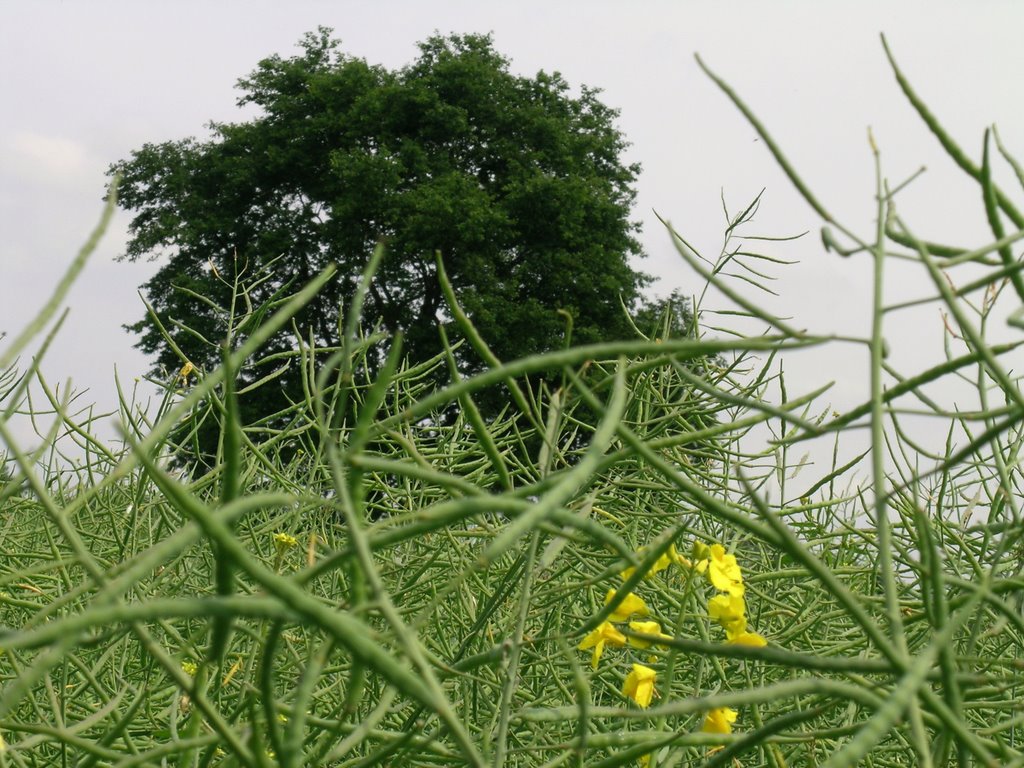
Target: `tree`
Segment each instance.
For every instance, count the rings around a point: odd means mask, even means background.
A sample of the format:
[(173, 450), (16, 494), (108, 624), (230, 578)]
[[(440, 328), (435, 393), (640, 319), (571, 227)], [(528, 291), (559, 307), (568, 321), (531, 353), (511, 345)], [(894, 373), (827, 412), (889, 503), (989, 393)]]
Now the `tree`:
[[(435, 36), (420, 45), (419, 59), (396, 72), (341, 53), (328, 28), (304, 36), (296, 57), (270, 56), (240, 83), (239, 106), (254, 105), (259, 115), (241, 123), (211, 124), (212, 139), (147, 144), (109, 170), (122, 176), (119, 205), (132, 212), (126, 258), (164, 258), (164, 264), (143, 289), (160, 323), (148, 316), (127, 328), (142, 335), (137, 347), (155, 356), (154, 372), (178, 370), (182, 353), (200, 369), (218, 365), (232, 280), (244, 265), (249, 275), (264, 275), (248, 299), (259, 304), (289, 285), (299, 287), (332, 261), (339, 266), (337, 276), (298, 319), (300, 333), (327, 347), (338, 343), (337, 311), (353, 293), (359, 275), (377, 242), (385, 243), (386, 257), (366, 300), (364, 318), (404, 335), (406, 352), (414, 362), (428, 359), (442, 349), (437, 327), (449, 320), (436, 272), (434, 255), (439, 251), (462, 307), (498, 356), (507, 360), (564, 344), (565, 310), (573, 316), (573, 341), (582, 343), (633, 336), (622, 306), (637, 308), (647, 276), (632, 269), (628, 259), (641, 254), (630, 212), (639, 167), (622, 161), (627, 142), (613, 124), (618, 112), (599, 102), (598, 91), (583, 86), (577, 98), (559, 73), (517, 77), (486, 35)], [(292, 370), (241, 401), (248, 419), (272, 412), (301, 392), (298, 374)], [(290, 350), (296, 343), (290, 330), (270, 340), (266, 352)], [(261, 376), (259, 371), (243, 371), (241, 385)]]

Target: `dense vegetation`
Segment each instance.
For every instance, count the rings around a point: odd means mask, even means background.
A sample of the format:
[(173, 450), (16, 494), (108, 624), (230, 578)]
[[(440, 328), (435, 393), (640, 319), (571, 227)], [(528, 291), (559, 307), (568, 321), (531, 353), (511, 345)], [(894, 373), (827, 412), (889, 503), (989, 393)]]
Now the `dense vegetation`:
[[(726, 248), (707, 261), (672, 232), (682, 259), (723, 296), (724, 307), (696, 303), (693, 335), (676, 337), (671, 317), (650, 334), (498, 362), (439, 272), (450, 313), (483, 369), (466, 375), (452, 349), (417, 364), (405, 363), (392, 336), (360, 321), (382, 254), (371, 259), (348, 307), (337, 352), (318, 356), (312, 342), (292, 352), (305, 394), (282, 415), (286, 427), (244, 428), (238, 414), (238, 370), (332, 281), (331, 268), (272, 307), (246, 306), (232, 321), (252, 328), (208, 371), (175, 372), (155, 413), (123, 397), (124, 444), (106, 445), (48, 389), (57, 416), (36, 448), (20, 445), (9, 428), (42, 359), (18, 374), (14, 357), (48, 324), (95, 237), (40, 315), (0, 353), (0, 436), (13, 462), (0, 492), (4, 547), (0, 591), (0, 764), (15, 766), (762, 766), (1024, 766), (1019, 706), (1024, 635), (1020, 500), (1023, 397), (1004, 360), (1019, 346), (985, 341), (998, 305), (1024, 301), (1012, 248), (1024, 235), (1009, 194), (993, 185), (988, 150), (977, 166), (956, 146), (900, 75), (909, 99), (954, 159), (977, 180), (993, 239), (970, 251), (925, 242), (896, 213), (878, 154), (878, 231), (862, 239), (824, 209), (739, 98), (722, 84), (826, 223), (825, 246), (862, 260), (876, 275), (870, 337), (842, 340), (796, 330), (744, 298), (727, 276), (727, 264), (765, 274), (779, 260), (744, 239), (757, 202), (729, 218)], [(948, 361), (912, 373), (883, 357), (885, 324), (905, 307), (882, 302), (886, 265), (895, 258), (918, 262), (949, 317)], [(780, 365), (788, 349), (813, 351), (833, 342), (868, 347), (871, 398), (847, 413), (833, 414), (819, 391), (793, 395)], [(172, 440), (202, 402), (214, 402), (220, 436), (214, 469), (197, 478), (169, 468), (180, 447)], [(871, 438), (865, 462), (820, 469), (791, 459), (811, 437), (835, 437), (863, 425)], [(924, 389), (952, 376), (974, 383), (979, 401), (966, 410), (946, 409)], [(747, 337), (700, 330), (714, 309), (762, 320), (767, 332)], [(916, 446), (901, 427), (923, 411), (950, 426), (946, 446)], [(497, 390), (508, 403), (503, 413), (484, 419), (475, 401)], [(553, 385), (528, 385), (538, 371)]]

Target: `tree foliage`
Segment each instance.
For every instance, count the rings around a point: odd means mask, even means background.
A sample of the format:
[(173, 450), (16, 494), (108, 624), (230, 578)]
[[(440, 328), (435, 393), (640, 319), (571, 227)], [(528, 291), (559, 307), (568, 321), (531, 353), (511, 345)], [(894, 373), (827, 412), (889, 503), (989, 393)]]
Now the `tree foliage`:
[[(246, 299), (258, 306), (288, 287), (297, 288), (333, 261), (338, 275), (297, 320), (297, 332), (325, 347), (339, 343), (338, 317), (375, 245), (384, 242), (387, 255), (366, 300), (363, 317), (405, 337), (405, 350), (413, 361), (426, 360), (442, 350), (437, 326), (450, 321), (436, 274), (435, 253), (440, 253), (462, 306), (498, 356), (507, 360), (564, 344), (565, 310), (573, 317), (573, 341), (584, 343), (634, 335), (622, 307), (638, 308), (646, 276), (630, 267), (629, 258), (641, 255), (630, 213), (639, 166), (623, 161), (626, 142), (613, 123), (618, 113), (600, 102), (597, 91), (583, 86), (576, 97), (560, 74), (514, 75), (487, 35), (435, 36), (421, 44), (417, 60), (395, 72), (343, 54), (327, 28), (302, 38), (299, 56), (265, 58), (240, 84), (239, 107), (256, 107), (255, 117), (241, 122), (211, 125), (212, 137), (144, 145), (110, 170), (121, 175), (120, 204), (133, 213), (126, 258), (162, 258), (163, 265), (143, 289), (160, 323), (148, 315), (129, 329), (141, 334), (140, 349), (155, 356), (155, 370), (174, 371), (188, 358), (200, 369), (216, 366), (227, 327), (233, 283), (242, 271), (255, 281)], [(248, 415), (269, 413), (300, 391), (298, 375), (292, 370), (241, 403)], [(272, 338), (267, 353), (294, 349), (294, 329)], [(263, 373), (243, 370), (242, 386)]]

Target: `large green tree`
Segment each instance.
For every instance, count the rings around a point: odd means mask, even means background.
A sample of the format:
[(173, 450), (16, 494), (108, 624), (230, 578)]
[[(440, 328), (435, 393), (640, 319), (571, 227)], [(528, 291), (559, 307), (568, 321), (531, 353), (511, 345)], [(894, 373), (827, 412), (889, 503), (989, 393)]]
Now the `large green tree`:
[[(240, 84), (239, 106), (257, 108), (245, 122), (211, 125), (213, 137), (145, 145), (110, 170), (121, 175), (120, 205), (133, 213), (126, 257), (162, 259), (162, 266), (143, 289), (161, 324), (148, 315), (129, 329), (141, 334), (140, 349), (155, 356), (155, 370), (176, 370), (183, 361), (159, 327), (196, 366), (216, 366), (220, 356), (215, 343), (224, 337), (232, 279), (244, 268), (249, 278), (264, 277), (247, 298), (257, 304), (289, 284), (297, 288), (332, 261), (339, 266), (337, 277), (299, 319), (299, 332), (322, 345), (338, 344), (337, 317), (377, 242), (385, 243), (386, 257), (366, 300), (364, 318), (405, 335), (405, 351), (417, 362), (442, 349), (437, 326), (449, 320), (434, 263), (439, 251), (462, 306), (499, 357), (510, 359), (563, 344), (565, 310), (573, 316), (573, 341), (589, 342), (632, 335), (622, 307), (637, 308), (646, 276), (630, 267), (630, 257), (641, 255), (630, 214), (639, 167), (622, 160), (626, 142), (614, 123), (618, 112), (600, 102), (598, 92), (583, 86), (576, 97), (560, 74), (514, 75), (487, 35), (435, 36), (420, 45), (419, 58), (395, 72), (343, 54), (327, 28), (302, 38), (299, 56), (265, 58)], [(301, 391), (297, 373), (287, 373), (241, 403), (249, 418), (273, 411)], [(291, 329), (270, 341), (267, 352), (290, 350), (296, 343)]]

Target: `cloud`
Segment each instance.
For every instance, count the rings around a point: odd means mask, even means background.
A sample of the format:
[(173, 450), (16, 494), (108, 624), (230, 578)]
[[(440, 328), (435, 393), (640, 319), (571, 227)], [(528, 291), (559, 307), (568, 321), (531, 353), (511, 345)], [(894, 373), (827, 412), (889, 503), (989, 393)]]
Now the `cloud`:
[(43, 181), (49, 184), (78, 184), (84, 175), (95, 173), (96, 162), (82, 143), (60, 136), (21, 131), (14, 134), (0, 144), (0, 152), (6, 171), (38, 182)]

